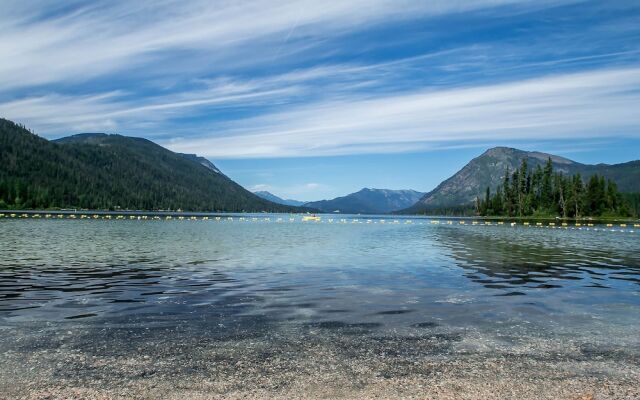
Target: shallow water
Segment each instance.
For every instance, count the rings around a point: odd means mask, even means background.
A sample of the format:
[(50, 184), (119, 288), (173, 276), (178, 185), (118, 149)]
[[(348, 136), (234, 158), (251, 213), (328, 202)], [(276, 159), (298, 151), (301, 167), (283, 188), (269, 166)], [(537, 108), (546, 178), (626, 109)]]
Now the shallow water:
[[(0, 350), (27, 353), (44, 348), (54, 348), (62, 343), (93, 355), (124, 354), (152, 346), (185, 343), (182, 352), (202, 351), (202, 343), (265, 340), (272, 346), (270, 351), (287, 352), (287, 347), (312, 334), (317, 341), (329, 338), (332, 343), (362, 339), (370, 347), (383, 342), (399, 357), (417, 351), (416, 338), (428, 338), (439, 345), (429, 346), (429, 356), (451, 354), (451, 349), (478, 354), (500, 350), (516, 351), (526, 345), (535, 350), (538, 340), (578, 343), (580, 358), (606, 354), (637, 366), (640, 355), (640, 233), (630, 231), (542, 229), (531, 227), (429, 224), (427, 220), (414, 219), (412, 224), (368, 223), (304, 223), (299, 220), (279, 222), (272, 220), (245, 221), (31, 220), (0, 220), (0, 332), (7, 332), (0, 341)], [(349, 355), (350, 342), (340, 350)]]

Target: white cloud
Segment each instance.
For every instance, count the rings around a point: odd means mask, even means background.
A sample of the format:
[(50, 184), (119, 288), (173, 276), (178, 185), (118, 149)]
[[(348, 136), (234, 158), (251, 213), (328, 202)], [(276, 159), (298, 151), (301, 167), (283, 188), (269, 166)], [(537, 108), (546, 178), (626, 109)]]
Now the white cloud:
[[(178, 2), (173, 0), (155, 1), (56, 4), (5, 1), (0, 16), (0, 81), (0, 115), (17, 121), (47, 136), (87, 131), (113, 131), (150, 137), (177, 151), (192, 152), (218, 158), (281, 157), (403, 152), (457, 146), (465, 142), (500, 142), (508, 139), (543, 140), (577, 137), (637, 136), (640, 81), (639, 68), (598, 70), (485, 85), (439, 89), (441, 83), (407, 79), (407, 75), (431, 75), (429, 67), (445, 70), (491, 69), (493, 62), (485, 60), (499, 54), (515, 62), (495, 63), (494, 75), (509, 69), (527, 68), (522, 47), (490, 51), (491, 43), (472, 44), (465, 48), (446, 48), (438, 52), (377, 64), (320, 64), (275, 75), (246, 78), (218, 73), (217, 66), (243, 62), (272, 65), (274, 56), (294, 55), (326, 40), (373, 24), (517, 4), (513, 9), (550, 6), (558, 3), (522, 0), (420, 1), (360, 0), (326, 3), (312, 1)], [(148, 90), (154, 77), (137, 86), (126, 82), (126, 91), (102, 81), (103, 93), (86, 93), (63, 86), (68, 83), (107, 77), (125, 70), (138, 73), (163, 71), (171, 76), (200, 67), (213, 68), (205, 74), (213, 79), (190, 79), (189, 84), (168, 90)], [(538, 66), (623, 56), (636, 57), (637, 48), (622, 51), (536, 61)], [(458, 74), (440, 74), (449, 85)], [(208, 57), (204, 64), (198, 56), (189, 61), (194, 53)], [(246, 118), (238, 109), (251, 110)], [(187, 80), (199, 74), (185, 74)]]
[(295, 54), (329, 37), (360, 29), (368, 25), (424, 16), (432, 16), (516, 4), (537, 7), (555, 3), (550, 1), (514, 0), (469, 0), (463, 1), (441, 0), (424, 1), (360, 0), (325, 2), (311, 0), (289, 1), (247, 1), (239, 2), (198, 0), (186, 2), (177, 0), (91, 3), (79, 2), (62, 5), (50, 2), (30, 3), (27, 7), (23, 2), (5, 0), (0, 18), (0, 88), (7, 89), (62, 82), (80, 82), (121, 71), (153, 72), (163, 70), (169, 64), (176, 74), (181, 68), (198, 68), (172, 53), (176, 51), (198, 53), (207, 60), (192, 57), (202, 67), (261, 61), (273, 63), (273, 57)]
[(91, 95), (71, 95), (49, 94), (0, 103), (0, 115), (22, 123), (38, 132), (49, 134), (67, 134), (71, 132), (114, 130), (126, 129), (130, 131), (142, 126), (153, 127), (172, 117), (187, 115), (195, 110), (207, 107), (218, 107), (223, 108), (241, 104), (245, 106), (271, 103), (277, 98), (283, 98), (293, 95), (297, 90), (295, 86), (269, 87), (265, 85), (258, 86), (252, 83), (237, 85), (226, 82), (211, 85), (207, 88), (142, 99), (132, 98), (125, 92), (117, 91)]
[(253, 192), (260, 191), (270, 191), (272, 190), (272, 186), (267, 184), (255, 184), (248, 189)]
[(555, 76), (491, 85), (435, 91), (425, 90), (382, 96), (323, 101), (264, 116), (235, 122), (226, 128), (227, 135), (169, 141), (165, 143), (171, 149), (183, 152), (198, 152), (207, 156), (218, 158), (305, 156), (319, 156), (349, 154), (402, 152), (425, 149), (449, 142), (502, 140), (545, 139), (623, 136), (640, 137), (640, 112), (640, 67), (594, 71)]
[(287, 185), (280, 185), (276, 184), (272, 185), (266, 184), (259, 184), (252, 186), (251, 191), (265, 190), (282, 198), (287, 199), (292, 199), (300, 201), (314, 201), (329, 196), (333, 191), (331, 187), (322, 183), (312, 182)]
[[(560, 75), (489, 85), (435, 90), (430, 88), (389, 93), (372, 93), (352, 91), (344, 81), (355, 70), (359, 70), (359, 83), (375, 82), (386, 65), (376, 66), (333, 65), (289, 72), (281, 75), (243, 81), (224, 79), (200, 82), (200, 89), (143, 99), (130, 98), (126, 92), (116, 91), (92, 95), (68, 96), (53, 94), (0, 103), (0, 114), (25, 124), (39, 133), (70, 133), (82, 131), (118, 131), (127, 134), (137, 129), (153, 133), (160, 143), (176, 151), (201, 154), (213, 158), (287, 157), (337, 155), (371, 153), (395, 153), (435, 149), (467, 142), (482, 143), (521, 140), (549, 140), (577, 137), (639, 136), (640, 68), (619, 68)], [(280, 104), (256, 117), (205, 123), (176, 130), (161, 127), (172, 117), (189, 115), (195, 112), (224, 113), (225, 107)], [(312, 89), (311, 81), (325, 78), (340, 83), (324, 96), (296, 103), (296, 96)], [(388, 70), (384, 79), (396, 79), (393, 70)]]

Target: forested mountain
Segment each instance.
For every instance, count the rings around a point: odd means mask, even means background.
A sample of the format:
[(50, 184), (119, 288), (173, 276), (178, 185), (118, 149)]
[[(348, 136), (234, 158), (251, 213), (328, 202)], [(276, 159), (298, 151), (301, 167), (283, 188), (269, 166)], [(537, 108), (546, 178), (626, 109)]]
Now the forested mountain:
[(81, 134), (54, 141), (49, 141), (8, 120), (0, 119), (0, 208), (54, 208), (123, 209), (213, 211), (276, 211), (280, 212), (301, 211), (296, 208), (273, 203), (256, 196), (225, 176), (208, 160), (195, 156), (174, 153), (146, 139), (104, 134)]
[(282, 204), (292, 206), (303, 206), (306, 202), (290, 199), (284, 199), (277, 196), (267, 191), (255, 191), (254, 194), (262, 198), (278, 204)]
[(629, 204), (619, 191), (615, 182), (597, 174), (591, 175), (586, 184), (579, 173), (571, 176), (567, 176), (554, 171), (550, 157), (543, 168), (538, 165), (534, 170), (528, 168), (527, 159), (523, 159), (519, 168), (512, 172), (505, 171), (503, 182), (492, 195), (491, 189), (487, 187), (484, 199), (476, 198), (476, 211), (479, 215), (488, 216), (556, 216), (567, 218), (620, 216), (627, 217), (633, 215)]
[(357, 192), (330, 200), (325, 200), (313, 202), (305, 203), (306, 207), (318, 209), (324, 212), (333, 212), (337, 211), (341, 213), (383, 214), (406, 208), (411, 205), (421, 198), (425, 194), (412, 190), (403, 190), (373, 189), (365, 188)]
[(565, 158), (540, 152), (529, 152), (511, 148), (497, 147), (488, 150), (480, 156), (473, 159), (458, 172), (440, 184), (411, 207), (401, 212), (406, 213), (428, 213), (432, 214), (461, 213), (474, 208), (475, 198), (483, 198), (487, 187), (492, 191), (502, 184), (506, 170), (513, 171), (519, 167), (522, 161), (526, 160), (528, 168), (533, 169), (544, 166), (550, 157), (554, 171), (561, 173), (566, 176), (571, 176), (579, 173), (585, 180), (596, 174), (613, 181), (617, 184), (618, 190), (624, 193), (640, 192), (640, 161), (635, 161), (613, 165), (601, 164), (593, 165), (581, 164)]

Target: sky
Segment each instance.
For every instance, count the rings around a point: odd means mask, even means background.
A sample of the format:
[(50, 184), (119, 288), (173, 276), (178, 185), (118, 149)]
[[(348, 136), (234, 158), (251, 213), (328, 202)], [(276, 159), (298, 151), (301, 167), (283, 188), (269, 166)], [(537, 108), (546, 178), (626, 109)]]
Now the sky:
[(197, 1), (153, 0), (88, 2), (74, 1), (3, 0), (0, 4), (0, 116), (23, 124), (39, 135), (50, 139), (83, 132), (102, 132), (144, 137), (177, 152), (195, 153), (209, 158), (227, 175), (250, 190), (267, 190), (281, 197), (310, 201), (345, 195), (365, 187), (429, 191), (488, 148), (499, 145), (548, 152), (586, 163), (618, 163), (640, 158), (640, 1), (455, 0), (233, 1)]

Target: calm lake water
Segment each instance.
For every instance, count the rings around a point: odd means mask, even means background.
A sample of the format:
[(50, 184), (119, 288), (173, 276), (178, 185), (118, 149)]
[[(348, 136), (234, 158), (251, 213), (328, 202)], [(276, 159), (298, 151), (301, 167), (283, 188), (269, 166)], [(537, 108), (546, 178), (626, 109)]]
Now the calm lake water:
[[(122, 355), (137, 351), (159, 361), (164, 357), (158, 349), (182, 343), (185, 347), (170, 354), (172, 361), (180, 354), (202, 352), (203, 346), (265, 341), (273, 354), (286, 353), (302, 340), (364, 340), (370, 349), (393, 340), (393, 354), (400, 358), (408, 349), (418, 350), (415, 337), (438, 342), (425, 356), (511, 351), (527, 346), (535, 352), (538, 341), (577, 344), (580, 358), (606, 357), (638, 367), (640, 356), (640, 234), (629, 229), (612, 231), (548, 229), (529, 227), (429, 224), (428, 220), (415, 219), (410, 223), (329, 223), (326, 216), (321, 224), (289, 220), (289, 216), (272, 216), (270, 223), (261, 218), (257, 221), (177, 221), (54, 220), (0, 219), (0, 335), (0, 350), (12, 355), (0, 363), (14, 369), (38, 351), (65, 348), (100, 357)], [(65, 376), (58, 357), (41, 355), (38, 362), (52, 364), (43, 379), (75, 378), (88, 370)], [(199, 364), (184, 374), (209, 368)], [(0, 375), (0, 380), (16, 379), (14, 375)], [(94, 370), (88, 378), (94, 379), (101, 373)], [(408, 373), (399, 366), (395, 373)]]

